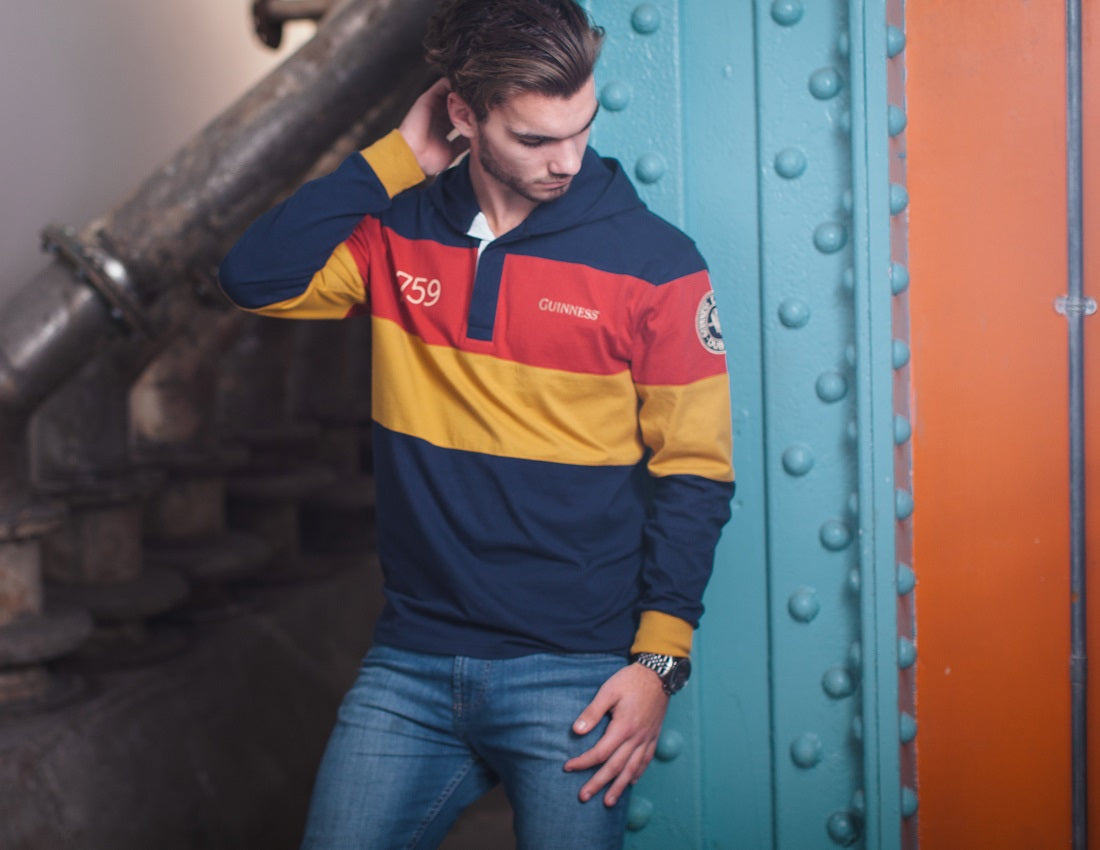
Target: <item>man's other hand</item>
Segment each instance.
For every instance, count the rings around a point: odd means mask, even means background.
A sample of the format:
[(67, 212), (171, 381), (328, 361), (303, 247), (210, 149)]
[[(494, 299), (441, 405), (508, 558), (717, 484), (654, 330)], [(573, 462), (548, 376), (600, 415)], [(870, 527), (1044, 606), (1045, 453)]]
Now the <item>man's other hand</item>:
[(467, 140), (459, 134), (449, 140), (453, 128), (448, 114), (447, 97), (451, 89), (448, 81), (444, 78), (437, 81), (417, 99), (399, 126), (399, 131), (413, 152), (422, 171), (429, 176), (437, 175), (448, 167), (468, 146)]
[(604, 804), (611, 807), (619, 800), (627, 786), (639, 779), (653, 758), (669, 700), (656, 673), (639, 664), (630, 664), (608, 679), (573, 724), (573, 731), (580, 735), (588, 734), (607, 713), (611, 719), (603, 735), (589, 750), (565, 764), (565, 771), (583, 770), (602, 765), (580, 790), (580, 799), (585, 803), (610, 783), (610, 787), (604, 797)]

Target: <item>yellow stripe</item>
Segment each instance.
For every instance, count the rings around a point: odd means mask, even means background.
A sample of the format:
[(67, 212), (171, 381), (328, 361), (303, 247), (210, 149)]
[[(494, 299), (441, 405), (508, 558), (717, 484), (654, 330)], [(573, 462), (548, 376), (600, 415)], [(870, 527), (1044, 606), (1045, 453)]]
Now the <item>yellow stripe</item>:
[(642, 402), (640, 417), (642, 431), (646, 442), (654, 451), (648, 465), (651, 474), (661, 477), (676, 474), (693, 474), (720, 481), (733, 481), (732, 436), (730, 422), (728, 378), (723, 374), (685, 385), (639, 385), (637, 389)]
[(634, 465), (643, 454), (635, 418), (622, 412), (636, 408), (636, 396), (629, 372), (607, 376), (571, 373), (521, 364), (487, 355), (427, 344), (387, 319), (375, 318), (372, 323), (374, 343), (374, 419), (390, 430), (420, 438), (438, 446), (498, 456), (581, 465)]
[(677, 617), (655, 610), (641, 611), (639, 626), (630, 653), (648, 652), (683, 657), (690, 656), (694, 631), (691, 624)]
[(394, 130), (361, 152), (380, 180), (388, 195), (392, 198), (400, 192), (423, 182), (425, 176), (408, 144), (398, 130)]
[(299, 296), (249, 311), (278, 318), (313, 319), (339, 319), (345, 317), (351, 307), (365, 301), (364, 285), (356, 263), (345, 243), (336, 248), (323, 267), (314, 275), (305, 291)]

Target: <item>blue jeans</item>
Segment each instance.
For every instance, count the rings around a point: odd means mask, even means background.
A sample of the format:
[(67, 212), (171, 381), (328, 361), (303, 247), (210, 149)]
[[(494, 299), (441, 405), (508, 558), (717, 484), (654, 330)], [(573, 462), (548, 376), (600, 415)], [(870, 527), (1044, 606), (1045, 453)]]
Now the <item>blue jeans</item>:
[(606, 680), (628, 662), (614, 654), (539, 654), (495, 660), (429, 655), (376, 645), (366, 656), (355, 683), (344, 699), (317, 776), (302, 848), (308, 850), (381, 850), (437, 847), (461, 811), (501, 781), (513, 808), (517, 845), (522, 850), (621, 848), (629, 793), (608, 809), (599, 794), (586, 804), (578, 800), (579, 789), (595, 771), (566, 773), (563, 764), (591, 747), (605, 730), (607, 719), (585, 737), (574, 735), (570, 726)]

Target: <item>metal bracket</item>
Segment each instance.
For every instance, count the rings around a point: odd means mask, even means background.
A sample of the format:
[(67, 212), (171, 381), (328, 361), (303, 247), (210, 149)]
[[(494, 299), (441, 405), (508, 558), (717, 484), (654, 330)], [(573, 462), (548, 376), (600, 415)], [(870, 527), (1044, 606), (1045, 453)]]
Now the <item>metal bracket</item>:
[(281, 44), (284, 24), (288, 21), (297, 20), (319, 20), (332, 5), (333, 0), (254, 0), (252, 7), (252, 14), (255, 33), (262, 43), (269, 48), (276, 49)]
[(1055, 300), (1054, 305), (1056, 312), (1067, 317), (1080, 315), (1090, 316), (1096, 313), (1098, 308), (1097, 301), (1091, 297), (1058, 296)]
[(41, 235), (43, 249), (70, 267), (79, 281), (91, 285), (108, 303), (112, 317), (133, 330), (148, 336), (152, 336), (151, 330), (142, 309), (134, 297), (132, 280), (122, 262), (100, 247), (80, 239), (73, 228), (52, 223), (44, 228)]

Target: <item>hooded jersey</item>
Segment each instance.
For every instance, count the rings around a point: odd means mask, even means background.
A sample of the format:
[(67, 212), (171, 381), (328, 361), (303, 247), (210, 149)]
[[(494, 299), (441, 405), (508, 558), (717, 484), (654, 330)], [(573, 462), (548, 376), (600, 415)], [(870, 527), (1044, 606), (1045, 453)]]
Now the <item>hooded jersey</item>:
[(687, 655), (733, 485), (728, 381), (721, 333), (705, 263), (688, 237), (647, 210), (617, 163), (588, 150), (567, 194), (537, 207), (519, 227), (485, 244), (470, 229), (479, 211), (465, 160), (425, 187), (411, 188), (425, 179), (403, 138), (396, 131), (272, 209), (250, 228), (221, 265), (220, 282), (235, 304), (268, 316), (304, 318), (368, 317), (372, 324), (372, 395), (379, 554), (384, 573), (386, 602), (374, 640), (414, 651), (500, 658), (536, 652), (658, 652)]

